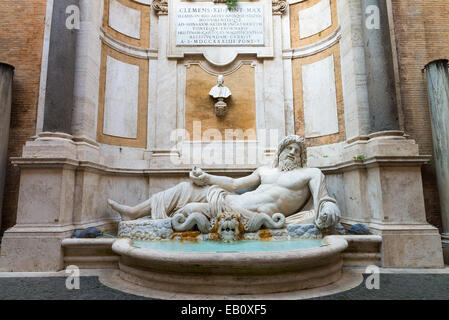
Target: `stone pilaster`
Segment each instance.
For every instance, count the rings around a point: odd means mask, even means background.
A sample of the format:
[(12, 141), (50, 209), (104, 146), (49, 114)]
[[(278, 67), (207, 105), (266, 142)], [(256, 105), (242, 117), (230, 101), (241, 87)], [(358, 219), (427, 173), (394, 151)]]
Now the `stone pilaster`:
[(285, 116), (284, 93), (284, 78), (282, 71), (284, 67), (283, 63), (282, 52), (283, 45), (282, 40), (282, 28), (281, 15), (275, 13), (273, 17), (274, 51), (274, 59), (266, 59), (263, 61), (264, 75), (264, 110), (266, 122), (265, 125), (266, 129), (279, 130), (278, 135), (280, 140), (285, 134)]
[(401, 131), (387, 131), (376, 133), (349, 143), (344, 146), (342, 163), (322, 169), (328, 177), (329, 191), (337, 200), (342, 211), (343, 218), (342, 223), (350, 225), (358, 223), (363, 223), (370, 227), (372, 232), (382, 236), (382, 266), (391, 267), (440, 268), (444, 266), (440, 235), (438, 229), (426, 222), (421, 171), (421, 166), (428, 162), (430, 157), (420, 155), (418, 147), (414, 140), (408, 139)]
[(165, 10), (159, 10), (159, 35), (158, 52), (159, 58), (157, 64), (157, 85), (158, 91), (156, 105), (157, 112), (152, 114), (157, 120), (152, 124), (156, 127), (149, 130), (155, 130), (156, 134), (154, 138), (154, 151), (157, 156), (169, 156), (169, 152), (172, 148), (173, 144), (170, 140), (171, 134), (177, 127), (176, 121), (177, 95), (172, 93), (177, 91), (177, 61), (167, 59), (167, 46), (168, 26), (169, 20)]

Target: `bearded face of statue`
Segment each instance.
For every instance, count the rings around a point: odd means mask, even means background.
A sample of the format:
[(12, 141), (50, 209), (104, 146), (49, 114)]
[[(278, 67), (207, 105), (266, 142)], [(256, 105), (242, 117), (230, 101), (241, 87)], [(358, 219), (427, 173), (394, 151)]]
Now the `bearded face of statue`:
[(301, 167), (301, 146), (297, 143), (292, 143), (288, 145), (281, 151), (281, 152), (279, 156), (279, 169), (282, 171), (288, 171), (296, 169), (300, 167)]

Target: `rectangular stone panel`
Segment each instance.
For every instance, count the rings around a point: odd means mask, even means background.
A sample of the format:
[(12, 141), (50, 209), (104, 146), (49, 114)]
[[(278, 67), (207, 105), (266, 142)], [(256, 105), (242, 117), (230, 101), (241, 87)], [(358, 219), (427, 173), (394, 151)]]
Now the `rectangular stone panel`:
[(113, 39), (131, 46), (148, 49), (150, 46), (150, 35), (151, 15), (152, 11), (149, 1), (119, 0), (104, 0), (103, 22), (102, 25), (106, 37)]
[(107, 58), (106, 77), (106, 83), (103, 133), (108, 135), (126, 138), (137, 138), (138, 99), (139, 95), (139, 66), (125, 63), (108, 56)]
[(103, 43), (101, 56), (100, 79), (97, 126), (97, 141), (106, 144), (140, 148), (145, 148), (147, 144), (148, 104), (149, 60), (130, 56), (115, 50)]
[(304, 107), (304, 112), (305, 134), (307, 138), (316, 137), (333, 134), (339, 132), (336, 90), (334, 64), (334, 58), (333, 55), (317, 62), (302, 66)]
[(291, 48), (302, 48), (319, 42), (333, 35), (339, 27), (339, 15), (337, 5), (341, 0), (309, 0), (307, 1), (303, 1), (291, 3), (289, 7), (290, 33)]
[(319, 33), (332, 26), (332, 15), (330, 3), (330, 0), (323, 0), (317, 4), (307, 9), (303, 10), (299, 12), (300, 38), (303, 39)]
[(126, 6), (115, 0), (111, 0), (109, 10), (109, 26), (115, 30), (123, 34), (136, 39), (140, 39), (141, 17), (141, 12)]

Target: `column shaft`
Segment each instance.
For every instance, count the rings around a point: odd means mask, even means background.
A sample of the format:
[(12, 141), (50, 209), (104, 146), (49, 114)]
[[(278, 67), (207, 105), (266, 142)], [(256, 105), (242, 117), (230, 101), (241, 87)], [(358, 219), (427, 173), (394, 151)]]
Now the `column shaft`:
[[(362, 8), (364, 11), (362, 25), (365, 56), (370, 118), (370, 133), (389, 130), (398, 130), (399, 126), (395, 82), (393, 58), (386, 0), (362, 0)], [(372, 19), (380, 21), (380, 25), (370, 24), (366, 19)]]
[(75, 5), (79, 8), (79, 0), (56, 0), (54, 4), (52, 18), (48, 64), (45, 104), (43, 131), (60, 132), (71, 134), (72, 116), (72, 112), (74, 101), (74, 88), (77, 36), (78, 30), (74, 29), (67, 29), (66, 22), (70, 15), (65, 12), (70, 5)]
[(8, 147), (9, 134), (12, 97), (12, 89), (13, 81), (14, 67), (6, 64), (0, 63), (0, 228), (1, 226), (1, 222), (4, 186), (6, 174)]
[(433, 141), (435, 157), (435, 163), (440, 199), (443, 228), (443, 233), (449, 233), (449, 95), (448, 60), (439, 60), (430, 63), (426, 67), (431, 120), (433, 137)]

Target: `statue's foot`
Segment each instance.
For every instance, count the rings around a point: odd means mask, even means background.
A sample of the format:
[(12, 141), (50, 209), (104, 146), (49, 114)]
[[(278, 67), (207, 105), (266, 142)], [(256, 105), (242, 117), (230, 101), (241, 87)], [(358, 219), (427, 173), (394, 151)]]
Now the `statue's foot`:
[(123, 205), (122, 205), (110, 199), (108, 199), (107, 203), (111, 208), (119, 213), (122, 218), (123, 221), (128, 221), (133, 220), (131, 209), (133, 208)]

